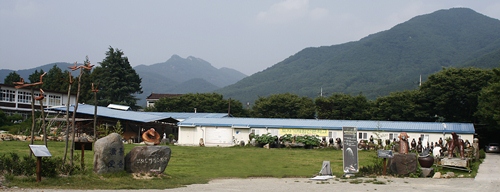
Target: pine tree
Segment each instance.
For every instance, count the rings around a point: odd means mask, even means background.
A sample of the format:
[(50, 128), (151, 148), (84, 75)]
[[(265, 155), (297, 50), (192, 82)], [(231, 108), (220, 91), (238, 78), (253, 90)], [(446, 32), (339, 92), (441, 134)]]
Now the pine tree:
[(117, 104), (130, 106), (134, 110), (140, 108), (136, 104), (138, 99), (133, 94), (141, 94), (142, 92), (141, 82), (142, 80), (136, 72), (131, 66), (127, 58), (121, 50), (109, 47), (106, 57), (100, 64), (100, 66), (96, 67), (92, 73), (91, 78), (100, 89), (97, 94), (98, 106), (106, 106), (110, 104)]

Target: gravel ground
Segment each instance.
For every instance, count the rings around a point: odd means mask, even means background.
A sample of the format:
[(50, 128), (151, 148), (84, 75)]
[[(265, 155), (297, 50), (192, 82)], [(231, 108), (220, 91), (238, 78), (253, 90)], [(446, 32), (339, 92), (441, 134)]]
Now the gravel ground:
[[(376, 184), (373, 182), (374, 178), (357, 178), (363, 182), (354, 183), (352, 178), (348, 180), (342, 179), (333, 179), (325, 181), (313, 181), (307, 178), (260, 178), (238, 179), (219, 179), (210, 181), (208, 184), (195, 184), (180, 188), (160, 190), (126, 190), (127, 191), (148, 192), (201, 191), (215, 191), (219, 192), (232, 191), (250, 192), (261, 191), (286, 192), (321, 191), (331, 190), (348, 191), (398, 191), (411, 192), (432, 191), (449, 192), (492, 191), (500, 191), (500, 160), (500, 154), (488, 154), (485, 160), (481, 165), (476, 178), (450, 178), (446, 179), (420, 178), (409, 178), (379, 177), (375, 179), (382, 184)], [(27, 189), (12, 188), (3, 190), (10, 191), (21, 191), (54, 192), (69, 191), (67, 190), (37, 189)], [(91, 192), (100, 192), (125, 191), (125, 190), (94, 190)], [(83, 192), (89, 190), (70, 190), (73, 192)]]

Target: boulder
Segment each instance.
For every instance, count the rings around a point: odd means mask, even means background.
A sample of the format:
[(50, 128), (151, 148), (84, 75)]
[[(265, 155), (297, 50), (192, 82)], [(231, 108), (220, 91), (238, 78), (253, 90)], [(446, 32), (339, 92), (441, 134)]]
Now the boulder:
[(417, 155), (412, 153), (408, 154), (395, 153), (393, 157), (389, 162), (389, 166), (392, 173), (399, 175), (408, 175), (411, 173), (416, 173), (417, 169)]
[(154, 146), (138, 146), (133, 148), (125, 157), (125, 171), (133, 173), (163, 173), (167, 166), (171, 156), (171, 149), (167, 146), (161, 146), (158, 145)]
[(124, 158), (124, 147), (121, 135), (116, 133), (112, 133), (107, 136), (97, 140), (94, 145), (94, 172), (98, 174), (106, 173), (123, 171), (125, 163)]

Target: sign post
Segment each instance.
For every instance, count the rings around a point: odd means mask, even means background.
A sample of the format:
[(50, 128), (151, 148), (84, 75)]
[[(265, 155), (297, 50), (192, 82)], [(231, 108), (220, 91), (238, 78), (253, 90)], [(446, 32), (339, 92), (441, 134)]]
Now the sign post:
[(42, 162), (41, 158), (44, 157), (51, 157), (51, 153), (50, 153), (45, 145), (29, 145), (30, 149), (34, 155), (36, 158), (37, 156), (37, 166), (36, 170), (37, 178), (37, 182), (40, 182), (41, 180), (41, 170)]
[(344, 127), (342, 128), (343, 134), (343, 160), (344, 176), (349, 175), (354, 175), (354, 173), (358, 173), (359, 172), (358, 163), (357, 133), (357, 128), (355, 127)]
[[(92, 142), (87, 142), (83, 141), (85, 142), (75, 142), (74, 149), (75, 150), (81, 150), (81, 165), (83, 171), (85, 169), (84, 156), (84, 151), (87, 150), (92, 150)], [(78, 148), (79, 147), (81, 148)]]
[(386, 175), (386, 173), (387, 163), (386, 165), (387, 158), (392, 158), (393, 156), (392, 150), (379, 150), (378, 149), (377, 154), (379, 158), (383, 158), (383, 175)]

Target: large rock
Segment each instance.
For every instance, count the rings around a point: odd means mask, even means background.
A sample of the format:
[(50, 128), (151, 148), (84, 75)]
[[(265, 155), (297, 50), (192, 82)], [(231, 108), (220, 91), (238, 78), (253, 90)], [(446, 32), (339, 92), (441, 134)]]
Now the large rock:
[(125, 163), (124, 158), (124, 147), (121, 135), (115, 133), (111, 133), (111, 134), (103, 138), (97, 140), (94, 145), (94, 172), (98, 174), (106, 173), (123, 171)]
[(171, 149), (167, 146), (137, 146), (132, 149), (125, 157), (125, 171), (133, 173), (163, 173), (167, 166), (171, 156)]
[(399, 175), (408, 175), (411, 173), (416, 173), (417, 169), (417, 155), (412, 153), (408, 154), (404, 154), (396, 153), (393, 157), (389, 162), (389, 166), (392, 173)]

